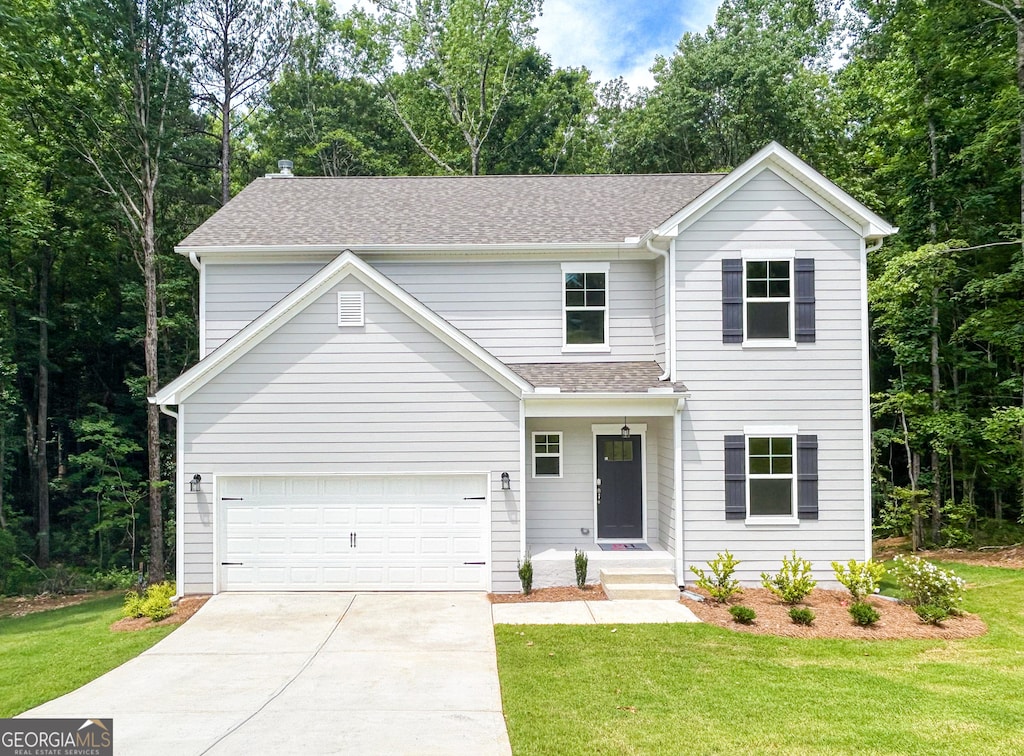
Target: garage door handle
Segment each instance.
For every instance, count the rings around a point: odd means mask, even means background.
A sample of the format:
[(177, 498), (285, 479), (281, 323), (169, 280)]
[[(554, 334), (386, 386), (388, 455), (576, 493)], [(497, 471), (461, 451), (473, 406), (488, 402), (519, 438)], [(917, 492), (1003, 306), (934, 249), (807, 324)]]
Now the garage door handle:
[(463, 500), (484, 500), (487, 498), (484, 496), (477, 496), (473, 497), (463, 497)]
[(480, 561), (476, 562), (464, 562), (464, 565), (481, 566), (486, 565), (486, 562)]
[(222, 567), (223, 566), (241, 566), (244, 564), (241, 562), (221, 562)]

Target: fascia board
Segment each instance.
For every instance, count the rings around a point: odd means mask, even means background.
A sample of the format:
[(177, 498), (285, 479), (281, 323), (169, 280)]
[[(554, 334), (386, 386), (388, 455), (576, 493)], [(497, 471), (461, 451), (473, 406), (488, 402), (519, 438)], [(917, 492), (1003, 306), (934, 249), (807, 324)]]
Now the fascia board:
[(778, 143), (771, 142), (677, 213), (654, 230), (654, 236), (677, 236), (766, 168), (773, 168), (781, 177), (827, 206), (845, 224), (864, 238), (878, 238), (894, 234), (897, 229)]
[(207, 256), (247, 258), (285, 256), (290, 259), (334, 257), (346, 250), (359, 254), (434, 256), (456, 256), (511, 253), (545, 255), (564, 253), (614, 253), (633, 252), (644, 249), (641, 242), (624, 240), (619, 242), (527, 243), (489, 244), (454, 244), (334, 245), (246, 245), (176, 246), (174, 252), (187, 257), (191, 252), (201, 257)]
[(502, 384), (517, 396), (530, 389), (530, 384), (474, 342), (349, 251), (345, 251), (315, 275), (232, 337), (207, 358), (158, 391), (151, 400), (159, 404), (175, 405), (180, 403), (272, 333), (312, 300), (349, 275), (353, 275)]

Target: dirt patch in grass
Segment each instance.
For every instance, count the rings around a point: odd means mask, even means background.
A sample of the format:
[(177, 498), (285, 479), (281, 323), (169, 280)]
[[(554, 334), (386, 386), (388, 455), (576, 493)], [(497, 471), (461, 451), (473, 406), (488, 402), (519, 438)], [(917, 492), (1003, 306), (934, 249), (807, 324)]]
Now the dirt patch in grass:
[(595, 601), (608, 600), (601, 585), (588, 585), (582, 590), (575, 586), (556, 587), (535, 589), (528, 596), (521, 593), (495, 594), (487, 594), (491, 603), (549, 602), (555, 602), (579, 600)]
[[(904, 639), (926, 639), (947, 640), (979, 636), (987, 632), (987, 625), (977, 616), (968, 614), (958, 617), (951, 617), (937, 626), (923, 623), (910, 606), (872, 596), (869, 602), (880, 614), (880, 620), (872, 626), (862, 627), (854, 624), (848, 610), (851, 602), (848, 591), (815, 589), (799, 606), (811, 609), (815, 614), (815, 620), (811, 626), (796, 625), (788, 615), (790, 606), (780, 602), (774, 594), (763, 588), (748, 588), (730, 604), (719, 604), (713, 601), (698, 602), (684, 597), (680, 601), (692, 610), (703, 622), (717, 625), (741, 632), (803, 638), (832, 638), (881, 640)], [(740, 604), (755, 610), (757, 617), (751, 625), (745, 625), (735, 622), (729, 612), (729, 605)], [(699, 589), (690, 588), (694, 593), (702, 593)]]
[[(959, 562), (984, 566), (1024, 569), (1024, 544), (1016, 544), (1008, 546), (984, 547), (974, 550), (955, 548), (924, 550), (916, 552), (917, 556), (928, 560)], [(908, 537), (893, 537), (874, 541), (874, 558), (878, 561), (888, 560), (899, 554), (907, 554), (911, 553)]]
[(39, 612), (52, 610), (75, 605), (86, 601), (114, 595), (125, 591), (116, 589), (106, 591), (86, 592), (74, 594), (57, 594), (45, 593), (34, 596), (24, 596), (8, 597), (0, 599), (0, 618), (9, 617), (20, 617)]
[(134, 618), (123, 618), (111, 625), (111, 630), (117, 632), (128, 632), (137, 631), (159, 626), (178, 625), (183, 623), (197, 612), (211, 596), (203, 596), (189, 596), (181, 598), (175, 606), (173, 614), (161, 620), (155, 622), (148, 617)]

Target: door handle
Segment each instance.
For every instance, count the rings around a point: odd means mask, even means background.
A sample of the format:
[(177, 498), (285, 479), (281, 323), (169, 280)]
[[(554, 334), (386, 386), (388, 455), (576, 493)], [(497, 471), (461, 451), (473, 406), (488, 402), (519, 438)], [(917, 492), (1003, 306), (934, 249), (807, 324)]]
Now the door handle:
[(220, 562), (221, 566), (243, 566), (243, 562)]

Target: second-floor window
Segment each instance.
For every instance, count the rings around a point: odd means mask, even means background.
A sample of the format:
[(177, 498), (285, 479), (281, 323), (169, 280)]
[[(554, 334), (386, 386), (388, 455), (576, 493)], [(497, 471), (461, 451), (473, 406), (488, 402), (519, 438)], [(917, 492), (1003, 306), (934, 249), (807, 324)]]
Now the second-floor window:
[(791, 339), (792, 305), (791, 260), (745, 260), (745, 299), (746, 333), (748, 339)]
[(567, 350), (579, 349), (608, 348), (608, 265), (580, 265), (564, 264), (562, 268), (563, 282), (564, 345)]

